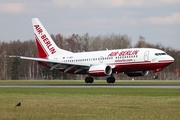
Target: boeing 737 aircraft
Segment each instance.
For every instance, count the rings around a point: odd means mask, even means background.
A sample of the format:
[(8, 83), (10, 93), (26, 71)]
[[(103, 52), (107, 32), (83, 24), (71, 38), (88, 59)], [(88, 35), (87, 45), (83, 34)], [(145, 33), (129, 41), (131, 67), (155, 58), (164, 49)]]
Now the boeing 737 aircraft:
[(148, 48), (136, 48), (120, 49), (100, 51), (74, 53), (69, 51), (64, 50), (58, 47), (54, 42), (44, 27), (41, 23), (38, 18), (33, 18), (32, 21), (37, 48), (38, 48), (39, 58), (26, 57), (22, 56), (10, 56), (13, 57), (18, 57), (22, 59), (37, 61), (41, 65), (50, 68), (50, 70), (55, 70), (66, 73), (77, 74), (88, 74), (84, 81), (87, 83), (93, 83), (94, 80), (93, 77), (103, 76), (107, 76), (107, 83), (113, 83), (116, 81), (112, 74), (123, 73), (131, 77), (142, 76), (146, 76), (150, 70), (153, 70), (155, 74), (152, 78), (157, 79), (158, 77), (156, 73), (160, 71), (167, 66), (174, 62), (174, 59), (169, 55), (163, 51), (158, 49)]

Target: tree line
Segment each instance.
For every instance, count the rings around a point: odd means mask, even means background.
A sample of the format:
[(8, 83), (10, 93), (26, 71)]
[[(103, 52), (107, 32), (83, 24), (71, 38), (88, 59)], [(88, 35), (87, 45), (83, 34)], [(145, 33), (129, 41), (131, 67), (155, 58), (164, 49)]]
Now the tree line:
[[(114, 34), (91, 36), (87, 33), (83, 35), (74, 34), (68, 37), (64, 37), (63, 35), (59, 34), (55, 35), (51, 35), (52, 38), (59, 47), (66, 50), (74, 52), (82, 52), (102, 50), (109, 49), (109, 50), (114, 49), (133, 48), (131, 47), (140, 48), (155, 48), (160, 49), (164, 51), (175, 59), (175, 62), (163, 70), (162, 74), (160, 79), (179, 79), (180, 57), (180, 50), (174, 49), (170, 47), (166, 47), (161, 44), (157, 44), (157, 43), (154, 44), (146, 42), (145, 38), (141, 36), (140, 35), (139, 39), (135, 45), (132, 45), (131, 40), (131, 38), (127, 36), (129, 35)], [(38, 57), (38, 54), (36, 46), (35, 40), (29, 39), (31, 40), (23, 41), (19, 40), (9, 41), (11, 42), (0, 41), (0, 79), (15, 79), (13, 80), (20, 79), (63, 79), (61, 80), (68, 79), (84, 79), (84, 75), (77, 75), (62, 73), (59, 72), (54, 70), (51, 71), (47, 68), (41, 66), (36, 63), (38, 62), (25, 60), (20, 60), (17, 58), (10, 58), (7, 56), (12, 55), (23, 56), (34, 57)], [(129, 79), (128, 77), (122, 74), (120, 75), (116, 75), (117, 79)], [(137, 79), (146, 79), (143, 77), (139, 78)], [(148, 76), (150, 77), (152, 74), (151, 72)], [(102, 78), (98, 78), (96, 79), (100, 79)]]

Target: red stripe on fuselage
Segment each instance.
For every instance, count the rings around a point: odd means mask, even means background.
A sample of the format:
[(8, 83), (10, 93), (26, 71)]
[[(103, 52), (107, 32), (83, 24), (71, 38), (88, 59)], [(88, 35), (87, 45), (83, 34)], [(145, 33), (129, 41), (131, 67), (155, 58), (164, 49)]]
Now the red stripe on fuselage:
[(89, 71), (89, 74), (92, 76), (108, 76), (106, 75), (105, 75), (104, 70), (96, 70), (92, 71)]
[(129, 62), (123, 63), (116, 63), (111, 65), (115, 65), (116, 66), (113, 72), (115, 71), (120, 72), (126, 72), (137, 71), (152, 70), (160, 68), (162, 68), (162, 69), (167, 66), (171, 64), (173, 61), (169, 61), (157, 62), (152, 62), (148, 61), (150, 62), (133, 62), (127, 63)]

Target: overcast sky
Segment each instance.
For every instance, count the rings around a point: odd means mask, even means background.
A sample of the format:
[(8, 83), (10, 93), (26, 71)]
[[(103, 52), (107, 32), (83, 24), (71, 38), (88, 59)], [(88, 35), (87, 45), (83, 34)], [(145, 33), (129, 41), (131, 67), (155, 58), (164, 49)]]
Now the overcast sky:
[(60, 33), (67, 37), (68, 37), (74, 33), (76, 34), (83, 35), (88, 32), (92, 36), (111, 34), (112, 33), (124, 35), (124, 34), (128, 35), (131, 39), (133, 46), (138, 40), (140, 35), (144, 37), (147, 42), (157, 44), (155, 43), (160, 43), (164, 46), (168, 46), (176, 49), (180, 49), (180, 0), (37, 0), (0, 0), (0, 41), (21, 40), (25, 40), (34, 39), (31, 18), (38, 17), (42, 23), (50, 34), (56, 34)]

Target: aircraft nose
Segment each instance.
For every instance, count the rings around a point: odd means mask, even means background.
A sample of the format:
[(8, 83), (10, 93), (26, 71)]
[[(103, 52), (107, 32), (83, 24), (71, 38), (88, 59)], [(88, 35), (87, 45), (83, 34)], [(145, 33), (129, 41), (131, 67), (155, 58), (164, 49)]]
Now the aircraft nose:
[(174, 62), (174, 58), (169, 55), (168, 59), (173, 62)]

